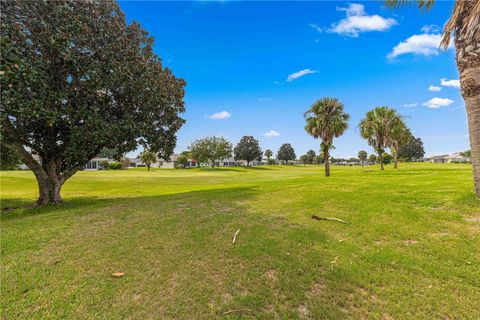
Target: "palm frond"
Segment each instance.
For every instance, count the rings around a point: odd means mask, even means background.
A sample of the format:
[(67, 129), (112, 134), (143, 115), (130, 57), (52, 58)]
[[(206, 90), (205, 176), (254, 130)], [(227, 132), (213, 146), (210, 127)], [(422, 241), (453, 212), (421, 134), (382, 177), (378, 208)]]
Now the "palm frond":
[(418, 7), (419, 9), (424, 10), (429, 10), (433, 7), (435, 0), (385, 0), (385, 5), (392, 8), (399, 7), (407, 5), (414, 5)]
[[(476, 36), (480, 31), (480, 1), (476, 1), (476, 2), (470, 9), (470, 11), (465, 14), (463, 11), (465, 10), (465, 5), (469, 0), (457, 0), (453, 10), (452, 15), (446, 24), (443, 31), (442, 40), (440, 46), (444, 48), (447, 48), (450, 42), (452, 32), (461, 33), (468, 39)], [(462, 29), (460, 30), (455, 30), (458, 20), (462, 14), (465, 20), (461, 21)]]

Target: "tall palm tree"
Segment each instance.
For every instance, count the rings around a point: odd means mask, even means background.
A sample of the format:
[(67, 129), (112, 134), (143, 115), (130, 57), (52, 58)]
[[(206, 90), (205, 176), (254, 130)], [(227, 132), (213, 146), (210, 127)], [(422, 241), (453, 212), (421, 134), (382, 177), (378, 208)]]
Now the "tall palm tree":
[[(460, 83), (467, 113), (473, 169), (474, 189), (476, 194), (480, 199), (480, 54), (480, 1), (476, 0), (456, 0), (454, 6), (452, 14), (450, 18), (445, 25), (443, 32), (443, 37), (440, 45), (445, 48), (448, 47), (452, 33), (455, 33), (456, 60), (457, 66), (460, 76)], [(432, 9), (435, 0), (386, 0), (386, 5), (392, 7), (413, 3), (420, 9), (425, 10)]]
[(141, 161), (146, 165), (148, 171), (150, 170), (151, 164), (155, 163), (157, 160), (157, 158), (154, 152), (153, 152), (146, 150), (141, 153), (140, 156)]
[(362, 119), (359, 125), (360, 131), (360, 135), (365, 139), (367, 139), (369, 145), (373, 147), (378, 154), (378, 158), (377, 159), (381, 166), (381, 170), (384, 170), (383, 155), (386, 149), (389, 145), (389, 143), (391, 128), (398, 123), (401, 119), (395, 109), (392, 109), (386, 106), (381, 106), (369, 111), (366, 115), (364, 119)]
[(305, 131), (315, 138), (320, 138), (322, 141), (320, 148), (325, 160), (325, 175), (326, 177), (330, 176), (329, 152), (333, 145), (333, 139), (343, 134), (348, 127), (348, 122), (350, 115), (344, 112), (344, 106), (338, 99), (334, 98), (325, 97), (316, 101), (304, 115), (306, 122)]
[(411, 138), (411, 133), (405, 123), (402, 119), (398, 119), (398, 121), (391, 126), (389, 135), (388, 140), (388, 144), (393, 154), (394, 158), (394, 169), (398, 169), (398, 158), (399, 148), (408, 142)]

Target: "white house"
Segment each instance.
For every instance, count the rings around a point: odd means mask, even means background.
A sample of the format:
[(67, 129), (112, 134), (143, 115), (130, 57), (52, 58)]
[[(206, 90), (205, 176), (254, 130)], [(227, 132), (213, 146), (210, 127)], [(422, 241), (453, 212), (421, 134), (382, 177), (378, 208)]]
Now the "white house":
[(459, 154), (461, 153), (455, 153), (444, 158), (447, 163), (465, 163), (470, 162), (470, 158), (465, 157), (461, 155)]
[(447, 154), (443, 155), (435, 156), (427, 158), (426, 159), (427, 162), (436, 163), (466, 163), (471, 161), (471, 159), (463, 156), (458, 153), (459, 152), (449, 155)]
[(97, 170), (102, 169), (101, 167), (101, 163), (105, 161), (109, 162), (107, 163), (112, 163), (113, 161), (112, 159), (96, 157), (92, 159), (86, 164), (84, 169), (87, 170)]

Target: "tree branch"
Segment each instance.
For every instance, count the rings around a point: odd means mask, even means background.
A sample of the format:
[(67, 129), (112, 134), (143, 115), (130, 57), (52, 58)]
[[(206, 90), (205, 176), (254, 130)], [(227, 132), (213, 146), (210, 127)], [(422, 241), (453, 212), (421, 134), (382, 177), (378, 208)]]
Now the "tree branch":
[(25, 150), (24, 146), (21, 141), (14, 138), (19, 135), (15, 131), (14, 127), (8, 119), (4, 119), (3, 124), (4, 128), (12, 142), (8, 143), (2, 141), (2, 145), (3, 145), (15, 151), (17, 151), (25, 165), (31, 169), (39, 178), (44, 179), (49, 179), (47, 174), (39, 162), (37, 162), (29, 152)]

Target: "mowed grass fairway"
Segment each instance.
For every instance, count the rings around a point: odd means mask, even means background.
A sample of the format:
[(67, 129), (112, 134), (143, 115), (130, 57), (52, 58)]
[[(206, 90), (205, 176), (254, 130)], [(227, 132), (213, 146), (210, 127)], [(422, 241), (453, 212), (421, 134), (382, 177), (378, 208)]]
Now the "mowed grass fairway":
[[(297, 319), (480, 319), (480, 204), (473, 196), (471, 166), (448, 164), (400, 164), (400, 169), (394, 170), (390, 164), (383, 173), (376, 167), (332, 167), (332, 177), (325, 178), (321, 166), (274, 166), (254, 168), (209, 168), (186, 170), (144, 170), (79, 172), (63, 187), (64, 204), (33, 210), (3, 210), (1, 217), (1, 306), (3, 319), (94, 319), (207, 319), (218, 318)], [(2, 208), (32, 203), (37, 196), (36, 183), (31, 172), (9, 171), (0, 173)], [(310, 219), (312, 214), (343, 219), (350, 224)], [(115, 272), (124, 272), (125, 276), (118, 278), (111, 276)], [(239, 229), (236, 243), (232, 245), (232, 236)]]

